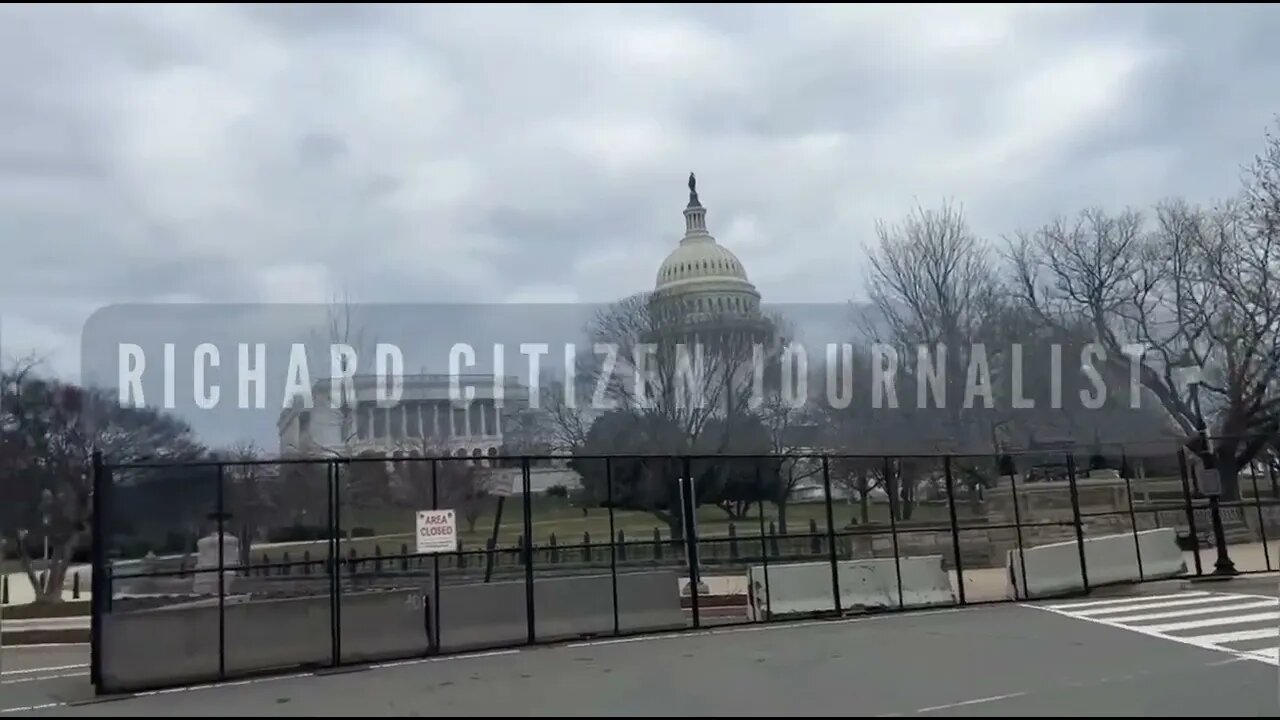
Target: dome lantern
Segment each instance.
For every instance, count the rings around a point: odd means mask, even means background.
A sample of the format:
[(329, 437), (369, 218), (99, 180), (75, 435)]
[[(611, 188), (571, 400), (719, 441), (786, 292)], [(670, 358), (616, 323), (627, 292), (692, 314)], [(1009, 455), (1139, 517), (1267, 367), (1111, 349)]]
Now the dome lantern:
[(668, 256), (659, 268), (655, 285), (655, 296), (670, 301), (678, 298), (680, 306), (699, 307), (749, 315), (758, 312), (760, 295), (749, 280), (741, 262), (729, 249), (719, 244), (709, 232), (706, 223), (706, 209), (699, 200), (694, 173), (690, 173), (688, 181), (689, 201), (683, 212), (685, 219), (685, 233), (678, 246)]
[(691, 171), (688, 182), (690, 193), (689, 201), (684, 213), (686, 220), (686, 231), (683, 243), (693, 238), (704, 239), (711, 237), (707, 234), (705, 219), (706, 211), (700, 203), (696, 190), (696, 177)]

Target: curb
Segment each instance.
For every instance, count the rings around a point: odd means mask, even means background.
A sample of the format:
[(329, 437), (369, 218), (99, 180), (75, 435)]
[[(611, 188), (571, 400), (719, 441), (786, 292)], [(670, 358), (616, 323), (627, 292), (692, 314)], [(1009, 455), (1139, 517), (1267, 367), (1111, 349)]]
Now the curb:
[(71, 629), (41, 629), (4, 631), (0, 636), (0, 646), (8, 647), (13, 646), (49, 644), (84, 643), (90, 642), (90, 633), (88, 629), (79, 628)]

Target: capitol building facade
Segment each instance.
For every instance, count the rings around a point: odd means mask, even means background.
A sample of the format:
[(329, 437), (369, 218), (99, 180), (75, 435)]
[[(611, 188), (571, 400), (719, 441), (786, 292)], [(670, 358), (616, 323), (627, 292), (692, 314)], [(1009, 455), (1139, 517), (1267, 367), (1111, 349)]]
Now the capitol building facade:
[[(306, 408), (297, 404), (283, 411), (277, 423), (282, 454), (312, 456), (356, 456), (360, 455), (468, 457), (488, 463), (487, 458), (498, 456), (515, 417), (528, 408), (528, 388), (515, 377), (502, 378), (503, 396), (499, 401), (493, 394), (494, 376), (479, 374), (462, 375), (456, 378), (448, 374), (401, 375), (402, 391), (397, 403), (380, 402), (377, 396), (377, 377), (358, 375), (352, 379), (354, 397), (334, 408), (332, 400), (335, 390), (329, 378), (315, 383), (313, 408)], [(470, 386), (474, 395), (470, 401), (455, 400), (451, 389), (458, 385)]]

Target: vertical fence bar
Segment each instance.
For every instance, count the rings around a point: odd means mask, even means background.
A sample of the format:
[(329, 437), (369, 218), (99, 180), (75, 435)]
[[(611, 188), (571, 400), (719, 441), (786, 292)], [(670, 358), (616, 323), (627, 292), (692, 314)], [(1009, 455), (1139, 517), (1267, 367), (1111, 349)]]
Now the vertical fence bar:
[(1069, 452), (1066, 457), (1069, 476), (1071, 504), (1076, 534), (1082, 583), (1085, 594), (1091, 591), (1088, 578), (1083, 529), (1083, 519), (1081, 515), (1074, 457)]
[(612, 615), (614, 636), (620, 634), (620, 626), (618, 606), (617, 571), (616, 542), (616, 535), (613, 499), (612, 461), (610, 457), (605, 457), (606, 490), (606, 503), (608, 511), (611, 590), (612, 596)]
[(1134, 541), (1135, 551), (1140, 581), (1145, 581), (1145, 576), (1137, 525), (1131, 482), (1132, 471), (1127, 459), (1127, 451), (1122, 448), (1121, 467), (1121, 473), (1125, 482), (1126, 492), (1128, 500), (1128, 509)]
[(1262, 510), (1260, 494), (1257, 479), (1256, 467), (1255, 463), (1250, 461), (1250, 470), (1251, 482), (1254, 492), (1254, 503), (1257, 514), (1259, 525), (1260, 538), (1262, 543), (1266, 570), (1271, 571), (1271, 564), (1267, 537), (1265, 529), (1265, 522)]
[(698, 590), (700, 582), (696, 524), (694, 517), (696, 508), (690, 458), (684, 457), (682, 461), (682, 477), (680, 482), (681, 508), (683, 515), (682, 524), (684, 528), (693, 624), (694, 628), (700, 628), (700, 600)]
[(329, 527), (328, 562), (330, 601), (331, 664), (336, 668), (340, 663), (340, 648), (339, 549), (338, 541), (339, 533), (339, 517), (337, 505), (337, 461), (326, 462), (326, 485)]
[(703, 614), (701, 614), (701, 598), (698, 593), (698, 588), (702, 581), (701, 574), (701, 562), (698, 555), (698, 522), (694, 519), (698, 511), (698, 496), (694, 487), (694, 475), (689, 457), (685, 457), (681, 461), (681, 474), (685, 476), (680, 479), (680, 508), (685, 520), (681, 523), (685, 529), (685, 547), (686, 563), (689, 567), (689, 597), (691, 608), (694, 613), (694, 628), (699, 628), (703, 623)]
[(1197, 578), (1203, 574), (1198, 534), (1195, 522), (1194, 509), (1187, 465), (1184, 448), (1179, 447), (1178, 456), (1180, 476), (1188, 524), (1188, 529), (1196, 574)]
[[(437, 653), (440, 651), (442, 629), (440, 625), (440, 576), (439, 553), (437, 552), (432, 554), (433, 609), (432, 607), (434, 637), (429, 637), (430, 649)], [(432, 510), (438, 510), (438, 460), (434, 458), (430, 461), (431, 474)]]
[(224, 499), (224, 466), (221, 462), (216, 465), (216, 503), (218, 554), (218, 653), (219, 664), (218, 675), (220, 680), (226, 678), (225, 657), (226, 626), (225, 609), (225, 589), (224, 524), (225, 520)]
[(530, 644), (536, 642), (535, 620), (532, 518), (531, 514), (530, 469), (530, 459), (526, 456), (521, 459), (522, 502), (524, 531), (523, 536), (523, 551), (525, 558), (526, 606), (527, 620), (527, 639)]
[(105, 489), (110, 483), (100, 450), (95, 449), (92, 454), (91, 468), (92, 478), (92, 524), (91, 529), (92, 541), (91, 554), (92, 558), (91, 595), (91, 622), (90, 677), (96, 691), (102, 692), (101, 655), (103, 614), (107, 595), (111, 592), (106, 570), (106, 538)]
[(827, 527), (828, 551), (832, 585), (833, 605), (836, 616), (843, 615), (840, 591), (837, 557), (835, 546), (834, 525), (832, 502), (832, 495), (828, 456), (822, 455), (822, 467), (824, 488), (825, 508)]
[[(771, 605), (771, 601), (769, 573), (769, 553), (765, 529), (764, 502), (757, 503), (758, 510), (759, 534), (762, 553), (762, 563), (766, 601)], [(760, 461), (757, 457), (755, 467), (755, 476), (757, 487), (763, 487), (759, 465)], [(766, 622), (770, 619), (769, 613), (762, 608), (756, 608), (761, 617)], [(748, 592), (753, 594), (754, 588), (748, 586)], [(824, 455), (824, 464), (826, 459)]]
[(889, 479), (892, 470), (890, 457), (885, 456), (883, 460), (883, 469), (886, 489), (888, 489), (892, 548), (894, 560), (899, 609), (904, 609), (904, 601), (902, 584), (900, 554), (896, 524), (898, 512), (898, 495), (901, 491), (901, 485), (903, 478), (899, 477), (894, 483), (890, 484)]
[(1016, 468), (1013, 464), (1013, 460), (1010, 455), (1009, 477), (1014, 513), (1014, 520), (1022, 587), (1022, 594), (1025, 599), (1030, 599), (1025, 560), (1024, 545), (1020, 513), (1019, 498), (1017, 493)]
[(955, 502), (955, 487), (952, 466), (952, 458), (949, 454), (944, 457), (944, 470), (948, 501), (948, 508), (953, 545), (954, 563), (956, 570), (959, 601), (962, 606), (967, 604), (965, 590), (957, 514)]

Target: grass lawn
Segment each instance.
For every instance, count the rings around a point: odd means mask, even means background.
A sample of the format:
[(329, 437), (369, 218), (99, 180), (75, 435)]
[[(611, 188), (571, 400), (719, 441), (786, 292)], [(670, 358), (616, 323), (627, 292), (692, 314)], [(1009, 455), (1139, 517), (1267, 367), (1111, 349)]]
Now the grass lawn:
[[(607, 509), (592, 506), (584, 515), (582, 508), (573, 506), (564, 498), (537, 496), (530, 510), (534, 543), (541, 546), (548, 545), (553, 534), (559, 546), (581, 544), (587, 532), (593, 544), (606, 542), (609, 535), (610, 515)], [(402, 543), (413, 553), (414, 509), (346, 508), (342, 514), (342, 525), (347, 528), (364, 527), (373, 529), (377, 536), (342, 541), (341, 555), (347, 556), (353, 548), (359, 556), (373, 555), (376, 545), (384, 556), (398, 554)], [(698, 534), (700, 538), (726, 537), (732, 522), (737, 538), (755, 538), (760, 536), (759, 506), (753, 507), (746, 518), (731, 520), (723, 509), (711, 504), (698, 507)], [(627, 541), (652, 540), (655, 527), (664, 540), (670, 537), (668, 526), (652, 513), (634, 510), (615, 510), (613, 514), (614, 534), (621, 532)], [(487, 502), (472, 524), (463, 515), (458, 517), (459, 536), (465, 548), (481, 549), (492, 534), (498, 501), (494, 499)], [(789, 503), (787, 509), (788, 533), (801, 534), (808, 532), (811, 519), (820, 532), (827, 532), (826, 507), (822, 502)], [(504, 502), (497, 535), (499, 547), (514, 547), (524, 534), (522, 498), (510, 497)], [(260, 562), (264, 553), (271, 562), (283, 561), (283, 552), (288, 551), (290, 561), (299, 561), (306, 550), (314, 560), (327, 554), (326, 542), (320, 541), (253, 550), (253, 562)], [(946, 504), (917, 504), (913, 513), (913, 521), (949, 523), (949, 516)], [(831, 508), (835, 527), (838, 532), (861, 515), (857, 504), (837, 504)], [(874, 502), (869, 505), (869, 520), (874, 523), (889, 523), (889, 505)], [(767, 502), (763, 508), (766, 534), (772, 521), (779, 534), (777, 506)], [(967, 508), (957, 505), (957, 513), (968, 518)]]

